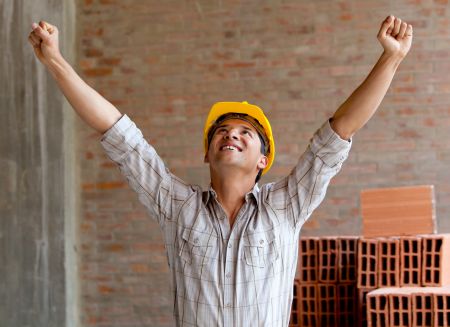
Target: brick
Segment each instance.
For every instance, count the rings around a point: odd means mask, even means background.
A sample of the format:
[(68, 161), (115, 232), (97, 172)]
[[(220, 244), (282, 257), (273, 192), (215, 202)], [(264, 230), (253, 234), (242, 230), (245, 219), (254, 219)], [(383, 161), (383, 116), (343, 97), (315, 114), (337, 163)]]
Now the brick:
[(297, 271), (297, 276), (301, 283), (313, 283), (318, 281), (318, 238), (308, 237), (301, 237), (299, 243), (299, 255)]
[(298, 292), (299, 310), (298, 308), (299, 316), (299, 326), (309, 327), (313, 327), (318, 325), (318, 299), (317, 294), (318, 290), (316, 284), (306, 284), (298, 283)]
[(347, 237), (343, 238), (338, 238), (338, 279), (340, 283), (356, 283), (357, 279), (357, 253), (358, 237)]
[(337, 268), (338, 266), (338, 239), (331, 237), (324, 237), (319, 239), (318, 243), (319, 245), (319, 254), (318, 252), (319, 259), (318, 276), (319, 282), (324, 283), (332, 283), (337, 282), (337, 278), (338, 272)]
[(436, 230), (434, 188), (431, 184), (422, 186), (402, 187), (391, 188), (367, 189), (361, 191), (361, 213), (363, 221), (363, 237), (394, 236), (398, 236), (422, 234), (434, 233)]
[(298, 294), (300, 285), (300, 281), (297, 279), (294, 280), (293, 289), (293, 299), (291, 308), (291, 312), (289, 324), (289, 327), (295, 327), (299, 326), (299, 298)]
[(422, 286), (439, 286), (450, 285), (450, 234), (439, 234), (435, 235), (422, 235)]
[(422, 251), (421, 244), (422, 241), (420, 237), (400, 237), (400, 286), (421, 286), (421, 261)]
[(434, 316), (434, 327), (446, 327), (450, 326), (450, 293), (447, 288), (447, 291), (439, 294), (433, 294)]
[(411, 292), (405, 291), (405, 293), (398, 292), (389, 295), (390, 326), (395, 327), (411, 327), (411, 316), (412, 312), (411, 307)]
[(358, 241), (358, 260), (357, 265), (358, 269), (357, 284), (358, 288), (362, 288), (371, 289), (376, 288), (378, 284), (378, 277), (377, 273), (378, 265), (378, 243), (376, 239), (367, 239), (363, 238)]
[(337, 302), (338, 306), (337, 311), (338, 315), (337, 324), (340, 327), (354, 327), (357, 323), (357, 309), (358, 305), (357, 300), (357, 291), (355, 282), (350, 284), (337, 284)]
[(375, 289), (362, 289), (358, 288), (357, 291), (357, 318), (358, 322), (357, 326), (359, 326), (364, 327), (368, 325), (367, 316), (367, 294)]
[(424, 327), (433, 326), (434, 313), (433, 300), (433, 295), (431, 292), (427, 293), (424, 287), (424, 290), (413, 294), (411, 299), (412, 303), (412, 315), (411, 313), (412, 321), (412, 327)]
[(337, 311), (337, 292), (336, 285), (330, 284), (317, 284), (317, 308), (319, 325), (322, 326), (330, 326), (328, 327), (338, 326)]
[(400, 243), (399, 239), (393, 238), (384, 238), (378, 240), (378, 264), (377, 268), (378, 272), (378, 287), (393, 287), (400, 286), (400, 280), (399, 276), (400, 268)]
[(384, 289), (379, 289), (383, 291), (383, 292), (376, 292), (380, 290), (369, 292), (367, 295), (366, 302), (367, 300), (367, 327), (375, 327), (390, 326), (389, 321), (389, 299), (388, 295), (384, 291)]

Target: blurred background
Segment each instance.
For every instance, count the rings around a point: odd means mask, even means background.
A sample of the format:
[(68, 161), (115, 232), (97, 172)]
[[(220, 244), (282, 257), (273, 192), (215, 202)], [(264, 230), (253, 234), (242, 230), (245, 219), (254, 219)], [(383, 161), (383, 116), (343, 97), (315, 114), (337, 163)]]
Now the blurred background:
[(435, 185), (437, 232), (450, 232), (450, 73), (450, 6), (448, 0), (352, 0), (240, 0), (0, 0), (1, 15), (0, 114), (0, 326), (174, 326), (166, 255), (158, 224), (147, 216), (116, 167), (106, 157), (99, 144), (100, 136), (75, 117), (50, 76), (35, 58), (27, 40), (33, 21), (45, 20), (59, 26), (62, 53), (87, 82), (136, 122), (172, 171), (187, 182), (207, 186), (209, 182), (209, 169), (203, 162), (202, 137), (204, 120), (212, 104), (218, 101), (247, 101), (263, 108), (272, 124), (277, 150), (276, 163), (262, 182), (271, 182), (288, 174), (307, 145), (310, 137), (364, 79), (382, 52), (376, 36), (382, 20), (390, 13), (414, 25), (413, 48), (400, 67), (389, 91), (378, 112), (354, 138), (352, 151), (341, 172), (331, 183), (325, 200), (303, 229), (302, 236), (361, 235), (360, 190), (367, 188), (430, 184)]

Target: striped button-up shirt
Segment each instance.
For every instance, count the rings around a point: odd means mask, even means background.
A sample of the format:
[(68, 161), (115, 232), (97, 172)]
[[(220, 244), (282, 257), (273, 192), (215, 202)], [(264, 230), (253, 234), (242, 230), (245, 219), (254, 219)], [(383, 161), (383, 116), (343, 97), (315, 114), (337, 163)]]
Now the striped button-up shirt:
[(204, 192), (199, 186), (189, 185), (170, 173), (152, 146), (148, 144), (135, 124), (125, 115), (104, 135), (101, 142), (109, 157), (116, 163), (141, 201), (148, 210), (149, 215), (157, 219), (164, 237), (171, 277), (174, 300), (174, 313), (177, 326), (288, 326), (298, 254), (298, 240), (301, 227), (324, 197), (331, 178), (338, 172), (350, 149), (351, 142), (343, 140), (332, 130), (328, 121), (315, 133), (309, 145), (296, 166), (288, 176), (277, 182), (255, 187), (248, 193), (232, 227), (212, 188)]

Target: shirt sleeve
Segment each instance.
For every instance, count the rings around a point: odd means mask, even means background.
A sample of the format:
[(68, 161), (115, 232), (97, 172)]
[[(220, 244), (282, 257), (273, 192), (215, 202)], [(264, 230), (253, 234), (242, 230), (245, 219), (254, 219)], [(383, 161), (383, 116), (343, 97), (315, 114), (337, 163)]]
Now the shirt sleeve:
[(288, 218), (296, 228), (300, 228), (322, 201), (326, 193), (327, 188), (331, 179), (338, 173), (347, 157), (351, 147), (351, 140), (343, 140), (331, 127), (329, 121), (326, 121), (321, 128), (316, 131), (307, 148), (300, 158), (297, 164), (288, 176), (277, 182), (271, 185), (268, 194), (269, 202), (274, 208), (276, 212), (280, 212), (283, 216)]
[(142, 133), (130, 119), (128, 116), (124, 115), (119, 121), (104, 134), (101, 140), (101, 144), (105, 150), (109, 158), (117, 164), (121, 172), (127, 180), (130, 186), (138, 195), (140, 202), (148, 209), (150, 216), (157, 219), (160, 225), (163, 226), (166, 219), (171, 219), (174, 208), (174, 204), (177, 200), (182, 202), (192, 191), (191, 187), (180, 180), (169, 172), (161, 158), (157, 154), (155, 150), (144, 138)]

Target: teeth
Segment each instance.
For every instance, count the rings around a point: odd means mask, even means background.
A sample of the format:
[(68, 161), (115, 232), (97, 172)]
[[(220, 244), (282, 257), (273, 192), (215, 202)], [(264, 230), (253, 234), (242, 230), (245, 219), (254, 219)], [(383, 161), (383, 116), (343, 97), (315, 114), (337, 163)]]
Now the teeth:
[(229, 150), (234, 150), (232, 151), (237, 150), (237, 148), (233, 146), (225, 146), (221, 148), (223, 149), (221, 150), (226, 150), (224, 149)]

